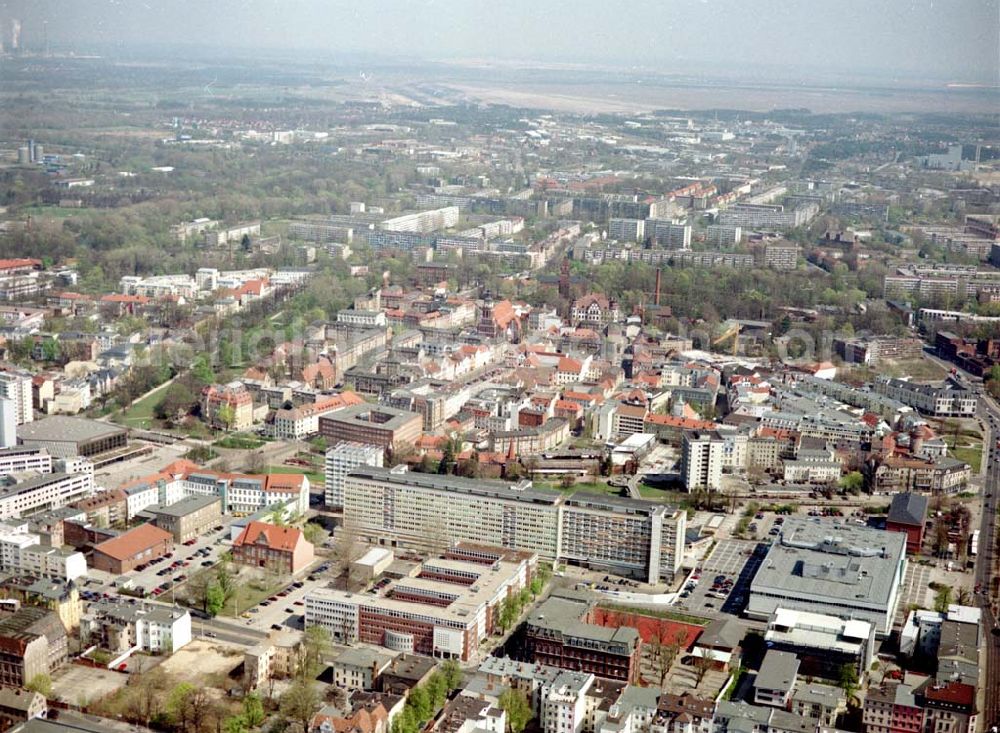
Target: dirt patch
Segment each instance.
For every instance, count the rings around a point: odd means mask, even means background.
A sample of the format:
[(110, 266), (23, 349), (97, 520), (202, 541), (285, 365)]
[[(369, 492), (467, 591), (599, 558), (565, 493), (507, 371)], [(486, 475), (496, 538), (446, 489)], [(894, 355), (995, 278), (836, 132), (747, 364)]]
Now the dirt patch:
[(187, 677), (195, 669), (201, 676), (227, 675), (243, 661), (243, 647), (220, 642), (197, 639), (186, 645), (163, 662), (162, 668), (166, 673)]
[(111, 694), (127, 684), (128, 675), (108, 670), (102, 667), (97, 668), (75, 664), (67, 664), (52, 676), (53, 695), (56, 700), (71, 705), (79, 705), (99, 699)]

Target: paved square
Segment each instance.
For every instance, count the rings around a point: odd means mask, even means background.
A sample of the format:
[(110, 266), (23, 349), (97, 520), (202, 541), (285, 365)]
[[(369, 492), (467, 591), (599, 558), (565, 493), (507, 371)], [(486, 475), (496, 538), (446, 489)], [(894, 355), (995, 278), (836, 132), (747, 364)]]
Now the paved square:
[(910, 606), (915, 605), (925, 608), (929, 607), (933, 600), (929, 584), (932, 578), (932, 567), (909, 562), (907, 566), (900, 594), (900, 599), (897, 614), (898, 621), (902, 622), (908, 612)]
[(65, 665), (52, 675), (53, 696), (56, 700), (73, 705), (78, 705), (84, 702), (96, 700), (111, 694), (127, 684), (128, 674), (111, 671), (105, 668), (94, 668), (71, 663)]

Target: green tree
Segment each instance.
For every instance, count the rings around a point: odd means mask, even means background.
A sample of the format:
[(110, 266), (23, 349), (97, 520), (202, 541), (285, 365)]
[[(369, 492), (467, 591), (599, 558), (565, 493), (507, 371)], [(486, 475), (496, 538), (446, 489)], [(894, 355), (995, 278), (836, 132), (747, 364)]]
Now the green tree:
[(235, 716), (230, 716), (223, 721), (222, 728), (222, 733), (248, 733), (249, 729), (248, 723), (243, 715), (237, 715)]
[(450, 659), (443, 662), (439, 670), (440, 673), (443, 677), (448, 693), (457, 688), (461, 685), (463, 676), (461, 668), (456, 660)]
[(853, 471), (840, 478), (839, 485), (840, 489), (851, 494), (856, 494), (860, 492), (864, 485), (864, 477), (859, 471)]
[(230, 404), (224, 404), (219, 407), (216, 413), (217, 418), (227, 432), (231, 430), (235, 420), (235, 410)]
[(220, 555), (219, 560), (215, 569), (215, 581), (223, 596), (223, 602), (228, 602), (237, 591), (236, 576), (232, 569), (231, 556), (228, 552)]
[(507, 596), (501, 602), (498, 614), (498, 621), (501, 629), (501, 633), (506, 633), (513, 624), (516, 618), (515, 603), (512, 596)]
[(438, 466), (438, 474), (446, 474), (451, 473), (452, 467), (455, 461), (455, 451), (451, 440), (447, 440), (444, 445), (442, 457)]
[(265, 713), (262, 701), (256, 693), (250, 693), (244, 697), (242, 705), (242, 717), (249, 727), (256, 727), (261, 725), (265, 719)]
[(209, 583), (206, 587), (204, 597), (204, 609), (210, 616), (214, 617), (220, 613), (224, 606), (226, 601), (225, 595), (220, 587), (217, 583)]
[(310, 720), (320, 705), (320, 697), (311, 681), (298, 680), (280, 697), (279, 709), (282, 716), (287, 720), (299, 723), (303, 731), (307, 731)]
[(42, 343), (42, 352), (44, 360), (48, 362), (54, 362), (58, 360), (60, 355), (60, 346), (57, 340), (50, 336), (44, 339)]
[(443, 674), (437, 671), (430, 676), (425, 684), (426, 689), (433, 709), (437, 709), (445, 703), (448, 693), (447, 684)]
[(307, 522), (303, 528), (303, 534), (306, 540), (307, 541), (314, 545), (320, 544), (324, 538), (324, 532), (321, 526), (314, 522)]
[(215, 380), (215, 373), (210, 363), (208, 356), (204, 355), (199, 355), (192, 364), (190, 370), (193, 376), (205, 385), (212, 384)]
[(500, 708), (505, 711), (506, 715), (508, 733), (522, 733), (527, 725), (533, 717), (531, 705), (524, 692), (520, 690), (508, 688), (500, 696), (498, 700)]
[(433, 711), (431, 704), (431, 700), (425, 685), (421, 685), (411, 689), (407, 699), (407, 704), (411, 706), (415, 717), (421, 722), (428, 719)]
[(191, 412), (198, 401), (198, 397), (187, 384), (178, 381), (171, 384), (167, 389), (163, 397), (154, 407), (154, 415), (159, 419), (170, 420), (185, 416)]
[(857, 671), (853, 664), (847, 663), (840, 668), (839, 675), (839, 685), (844, 692), (848, 702), (850, 702), (858, 688), (859, 681)]
[(934, 607), (935, 611), (942, 614), (947, 613), (948, 608), (952, 601), (952, 590), (950, 586), (940, 586), (935, 594)]
[(198, 687), (189, 682), (182, 682), (173, 688), (167, 698), (167, 711), (181, 733), (186, 733), (190, 731), (197, 733), (200, 729), (208, 712), (210, 702), (204, 687)]
[(307, 627), (303, 635), (301, 662), (297, 671), (297, 676), (304, 680), (314, 679), (320, 673), (324, 658), (329, 654), (331, 647), (331, 637), (329, 632), (325, 627), (314, 625)]
[(31, 691), (37, 692), (47, 698), (52, 697), (52, 683), (51, 678), (48, 674), (40, 673), (32, 677), (25, 687)]

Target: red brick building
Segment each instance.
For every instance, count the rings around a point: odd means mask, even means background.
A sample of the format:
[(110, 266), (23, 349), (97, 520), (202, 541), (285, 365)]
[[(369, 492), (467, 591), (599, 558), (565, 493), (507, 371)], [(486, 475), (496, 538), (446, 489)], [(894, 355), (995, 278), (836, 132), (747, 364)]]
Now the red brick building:
[(151, 524), (144, 524), (94, 546), (91, 562), (92, 567), (118, 576), (134, 569), (139, 565), (147, 563), (155, 558), (170, 554), (173, 550), (174, 542), (172, 534)]
[(314, 560), (314, 546), (304, 538), (303, 532), (296, 528), (278, 526), (252, 520), (234, 542), (232, 552), (234, 561), (240, 564), (268, 569), (276, 572), (294, 574), (307, 567)]
[(638, 630), (630, 627), (607, 627), (585, 622), (590, 606), (589, 602), (569, 597), (552, 596), (536, 608), (527, 621), (525, 628), (525, 660), (532, 662), (592, 674), (599, 677), (637, 684), (640, 676), (641, 639)]
[(886, 531), (902, 532), (907, 535), (906, 547), (909, 554), (919, 554), (922, 544), (928, 505), (927, 497), (907, 492), (894, 495), (887, 516)]

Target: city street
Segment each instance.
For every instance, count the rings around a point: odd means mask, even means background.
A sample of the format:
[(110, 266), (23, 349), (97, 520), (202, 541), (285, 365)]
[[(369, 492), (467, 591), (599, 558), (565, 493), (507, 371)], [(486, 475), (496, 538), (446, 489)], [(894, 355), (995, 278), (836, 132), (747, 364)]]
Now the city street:
[(997, 625), (996, 568), (996, 526), (1000, 495), (1000, 450), (996, 449), (995, 441), (1000, 433), (1000, 407), (984, 394), (979, 403), (980, 415), (986, 424), (985, 444), (988, 452), (988, 465), (984, 489), (984, 507), (980, 527), (979, 548), (975, 571), (975, 579), (982, 591), (978, 599), (982, 609), (984, 635), (981, 658), (984, 676), (982, 717), (985, 729), (1000, 724), (1000, 629)]

